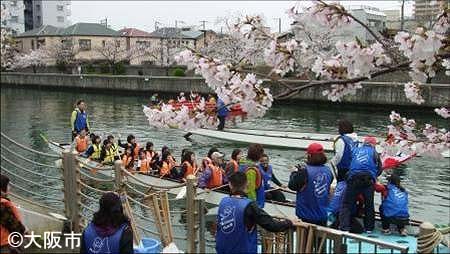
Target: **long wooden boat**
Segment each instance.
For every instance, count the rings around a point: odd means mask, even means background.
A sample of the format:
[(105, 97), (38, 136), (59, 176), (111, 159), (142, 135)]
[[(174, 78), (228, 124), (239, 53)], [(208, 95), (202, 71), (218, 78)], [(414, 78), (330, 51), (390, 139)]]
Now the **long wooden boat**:
[[(311, 142), (319, 143), (323, 146), (325, 151), (333, 151), (333, 142), (337, 135), (318, 133), (309, 133), (285, 131), (264, 130), (242, 129), (228, 129), (221, 131), (206, 129), (197, 129), (191, 130), (184, 136), (196, 135), (239, 143), (259, 143), (265, 146), (279, 148), (305, 150)], [(450, 158), (450, 150), (447, 150), (442, 153), (443, 158)], [(383, 150), (381, 146), (377, 145), (377, 150), (380, 154)]]
[[(369, 234), (361, 234), (357, 241), (351, 238), (351, 234), (342, 232), (343, 235), (349, 235), (346, 241), (347, 247), (347, 253), (356, 253), (361, 250), (364, 253), (374, 253), (374, 247), (370, 242), (379, 242), (399, 246), (408, 247), (408, 253), (417, 253), (417, 238), (413, 235), (418, 232), (418, 226), (422, 222), (411, 219), (411, 224), (408, 229), (412, 234), (406, 237), (396, 234), (388, 235), (384, 235), (379, 229)], [(164, 178), (154, 175), (136, 174), (126, 179), (131, 183), (138, 185), (145, 183), (156, 186), (163, 186), (166, 188), (177, 186), (181, 183), (172, 179)], [(289, 203), (282, 203), (271, 201), (266, 201), (264, 210), (273, 216), (288, 218), (295, 218), (295, 204), (291, 202)], [(199, 189), (198, 196), (205, 199), (205, 202), (217, 206), (222, 198), (228, 196), (228, 194), (219, 190), (207, 192)], [(79, 157), (78, 159), (83, 162), (80, 164), (99, 169), (95, 173), (97, 177), (114, 177), (114, 171), (110, 169), (102, 170), (103, 165), (85, 158)], [(49, 148), (60, 155), (69, 146), (51, 141), (48, 141)], [(437, 247), (437, 253), (450, 253), (450, 248), (442, 244)], [(183, 187), (168, 189), (168, 192), (174, 195), (179, 194)], [(378, 249), (375, 253), (396, 253), (386, 249)], [(217, 212), (217, 209), (210, 209), (209, 214)], [(88, 174), (93, 172), (85, 167), (84, 169)], [(377, 224), (380, 224), (378, 220)]]

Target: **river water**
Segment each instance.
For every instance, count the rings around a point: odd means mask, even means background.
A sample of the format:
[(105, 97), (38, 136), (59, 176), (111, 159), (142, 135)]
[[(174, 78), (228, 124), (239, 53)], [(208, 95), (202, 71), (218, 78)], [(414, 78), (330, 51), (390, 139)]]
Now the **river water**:
[[(229, 157), (234, 148), (246, 149), (244, 145), (199, 137), (193, 137), (193, 143), (187, 141), (182, 137), (183, 133), (177, 130), (158, 130), (150, 127), (142, 111), (142, 105), (147, 104), (150, 94), (137, 95), (103, 94), (96, 92), (75, 92), (29, 89), (5, 88), (1, 87), (1, 131), (18, 141), (37, 150), (49, 151), (39, 134), (43, 133), (53, 140), (60, 142), (70, 142), (70, 114), (77, 99), (82, 98), (87, 101), (91, 130), (104, 136), (108, 134), (120, 135), (124, 140), (128, 134), (134, 134), (141, 144), (151, 140), (158, 150), (164, 145), (170, 146), (178, 161), (182, 148), (194, 149), (198, 158), (205, 156), (211, 146), (219, 147)], [(294, 104), (275, 105), (264, 118), (240, 123), (238, 127), (258, 129), (295, 130), (303, 132), (335, 133), (337, 119), (346, 118), (353, 122), (359, 135), (369, 134), (381, 136), (385, 135), (389, 112), (395, 107), (389, 106), (344, 106), (337, 104), (316, 104), (305, 102)], [(450, 163), (448, 159), (415, 158), (397, 171), (402, 177), (403, 184), (410, 193), (410, 213), (413, 218), (441, 224), (450, 222)], [(289, 172), (288, 168), (298, 163), (304, 156), (304, 152), (295, 150), (266, 149), (278, 178), (287, 183)], [(448, 126), (449, 122), (434, 117), (432, 110), (402, 109), (397, 111), (406, 116), (415, 117), (418, 123), (431, 122), (443, 127)]]

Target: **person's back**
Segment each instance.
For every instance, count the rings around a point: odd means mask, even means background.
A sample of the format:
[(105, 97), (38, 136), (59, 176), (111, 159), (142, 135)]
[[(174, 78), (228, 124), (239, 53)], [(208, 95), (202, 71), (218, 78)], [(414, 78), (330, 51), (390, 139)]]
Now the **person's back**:
[(356, 175), (365, 174), (365, 175), (369, 174), (374, 181), (377, 178), (378, 168), (375, 148), (371, 144), (364, 143), (354, 148), (353, 147), (352, 160), (350, 164), (350, 169), (348, 173), (348, 178), (350, 179)]
[(216, 251), (218, 254), (233, 253), (257, 253), (257, 225), (261, 226), (265, 229), (271, 232), (279, 232), (287, 230), (292, 225), (292, 221), (286, 220), (276, 221), (262, 209), (257, 206), (256, 202), (245, 197), (247, 185), (247, 178), (244, 172), (237, 172), (230, 176), (229, 181), (229, 185), (231, 192), (230, 197), (226, 197), (221, 200), (219, 207), (217, 218)]
[(394, 217), (409, 218), (408, 203), (408, 193), (404, 190), (402, 190), (393, 184), (387, 184), (387, 196), (383, 200), (381, 204), (384, 216), (389, 217)]

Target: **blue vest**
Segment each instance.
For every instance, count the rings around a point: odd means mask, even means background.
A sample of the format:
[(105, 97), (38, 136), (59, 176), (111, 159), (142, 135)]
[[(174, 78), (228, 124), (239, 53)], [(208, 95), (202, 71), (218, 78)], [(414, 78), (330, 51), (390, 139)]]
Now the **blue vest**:
[(408, 193), (402, 191), (393, 184), (388, 184), (387, 189), (387, 197), (382, 201), (382, 205), (383, 213), (385, 217), (398, 217), (405, 218), (409, 217), (408, 206)]
[(272, 178), (272, 166), (270, 165), (268, 165), (268, 170), (266, 171), (260, 163), (258, 166), (258, 167), (260, 171), (262, 178), (264, 189), (266, 190), (270, 189), (270, 184), (269, 182)]
[(341, 135), (337, 138), (339, 139), (340, 137), (344, 143), (344, 151), (342, 157), (340, 161), (336, 166), (338, 170), (347, 169), (351, 168), (350, 167), (351, 162), (352, 158), (352, 150), (354, 145), (354, 141), (349, 137), (345, 135)]
[(85, 248), (88, 254), (95, 254), (99, 253), (104, 254), (104, 253), (115, 254), (120, 254), (120, 240), (123, 232), (127, 225), (126, 223), (122, 224), (116, 232), (112, 235), (104, 237), (99, 236), (96, 231), (92, 222), (91, 222), (85, 230), (83, 239), (85, 244)]
[(76, 110), (77, 114), (74, 125), (75, 130), (78, 132), (79, 132), (83, 129), (86, 129), (87, 127), (87, 114), (85, 111), (81, 112), (80, 110)]
[(218, 99), (216, 107), (217, 109), (217, 114), (218, 116), (222, 116), (226, 117), (228, 115), (229, 111), (227, 107), (225, 107), (225, 103), (220, 99)]
[(239, 253), (257, 253), (257, 241), (256, 226), (249, 231), (244, 222), (244, 215), (246, 207), (251, 203), (251, 200), (247, 198), (231, 197), (225, 197), (220, 202), (218, 211), (217, 220), (216, 247), (216, 251), (218, 254)]
[(333, 178), (329, 167), (324, 165), (320, 166), (316, 166), (306, 165), (307, 176), (307, 180), (306, 187), (301, 191), (297, 192), (296, 199), (296, 214), (299, 218), (319, 223), (327, 220), (327, 214), (329, 190)]
[(364, 173), (369, 173), (374, 181), (375, 179), (376, 181), (378, 169), (375, 156), (376, 151), (375, 148), (368, 144), (364, 144), (353, 149), (352, 160), (350, 165), (349, 176), (349, 180), (353, 176), (357, 174)]
[(335, 190), (334, 195), (331, 199), (328, 208), (328, 212), (330, 212), (334, 214), (335, 215), (339, 214), (340, 209), (342, 204), (344, 195), (347, 187), (347, 185), (346, 181), (339, 181), (336, 186)]

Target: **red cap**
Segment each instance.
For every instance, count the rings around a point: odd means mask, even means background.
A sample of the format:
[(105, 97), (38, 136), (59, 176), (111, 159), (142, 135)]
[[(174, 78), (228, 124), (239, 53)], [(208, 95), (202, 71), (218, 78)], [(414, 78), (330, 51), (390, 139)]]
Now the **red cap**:
[(367, 136), (364, 138), (364, 142), (367, 143), (374, 145), (378, 144), (377, 143), (377, 139), (375, 137), (371, 136)]
[(322, 145), (318, 143), (312, 143), (308, 146), (307, 151), (307, 153), (310, 154), (317, 154), (324, 153), (324, 150)]

